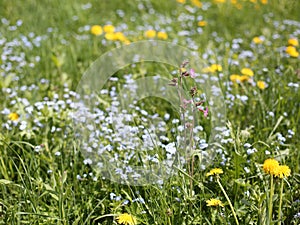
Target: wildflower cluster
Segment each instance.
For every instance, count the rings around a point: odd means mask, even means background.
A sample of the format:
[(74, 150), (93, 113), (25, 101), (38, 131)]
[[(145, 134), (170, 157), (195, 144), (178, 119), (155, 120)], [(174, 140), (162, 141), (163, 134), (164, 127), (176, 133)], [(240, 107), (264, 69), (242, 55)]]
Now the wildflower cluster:
[(202, 69), (203, 74), (204, 73), (209, 73), (222, 72), (222, 66), (219, 64), (213, 64), (210, 66)]
[[(229, 224), (239, 223), (256, 224), (259, 217), (267, 223), (299, 224), (300, 216), (297, 180), (299, 155), (297, 133), (300, 85), (299, 52), (300, 24), (296, 9), (290, 10), (298, 1), (282, 6), (266, 0), (173, 0), (171, 4), (158, 0), (144, 0), (133, 4), (126, 1), (109, 1), (98, 5), (94, 1), (72, 4), (67, 1), (59, 7), (48, 7), (41, 0), (38, 15), (52, 15), (50, 21), (42, 17), (38, 22), (32, 16), (32, 5), (20, 2), (17, 8), (9, 1), (2, 1), (0, 24), (0, 121), (1, 125), (0, 142), (0, 184), (1, 188), (0, 205), (0, 220), (6, 224), (29, 223), (46, 224), (58, 221), (68, 224), (75, 220), (81, 223), (111, 223), (123, 225), (150, 224), (183, 224), (192, 223)], [(149, 49), (138, 49), (127, 62), (133, 62), (105, 80), (106, 84), (93, 92), (87, 84), (87, 93), (78, 92), (77, 85), (84, 70), (88, 68), (95, 56), (107, 52), (113, 62), (105, 61), (106, 71), (124, 61), (110, 55), (112, 48), (145, 39), (150, 43), (163, 43), (156, 40), (166, 40), (174, 46), (186, 46), (198, 60), (192, 65), (186, 62), (171, 72), (170, 89), (160, 85), (160, 74), (170, 76), (168, 70), (172, 65), (151, 65), (142, 54)], [(179, 114), (168, 105), (158, 100), (140, 99), (139, 82), (141, 77), (149, 78), (146, 87), (154, 87), (159, 96), (167, 96), (169, 90), (174, 90)], [(265, 148), (259, 146), (271, 146), (278, 155), (289, 159), (290, 166), (281, 164), (273, 158), (265, 160), (261, 169), (267, 176), (257, 176), (255, 168)], [(112, 184), (111, 180), (121, 184), (143, 184), (150, 176), (157, 187)], [(222, 121), (231, 121), (241, 134), (235, 136)], [(172, 54), (172, 50), (164, 52), (167, 58), (174, 57), (181, 60), (183, 55)], [(293, 165), (295, 178), (288, 180), (289, 188), (283, 188), (291, 174)], [(212, 162), (218, 167), (203, 173)], [(206, 120), (197, 123), (198, 117), (209, 117), (210, 121)], [(179, 150), (185, 150), (189, 157), (181, 157)], [(161, 171), (167, 176), (172, 179), (161, 179)], [(240, 196), (231, 203), (229, 196)], [(266, 178), (268, 182), (261, 182), (260, 177)], [(265, 155), (275, 154), (266, 150)], [(69, 208), (74, 209), (72, 213), (67, 213)], [(194, 211), (192, 205), (200, 206)], [(229, 23), (222, 18), (231, 18)], [(145, 175), (143, 169), (151, 171)], [(176, 167), (177, 161), (183, 168)], [(101, 20), (94, 25), (90, 22)], [(55, 214), (59, 204), (59, 214)], [(42, 216), (34, 216), (38, 211)], [(94, 105), (84, 104), (91, 101)], [(211, 157), (211, 148), (215, 154)]]
[(159, 39), (165, 40), (168, 39), (168, 34), (166, 32), (162, 31), (160, 31), (158, 32), (152, 29), (145, 31), (144, 36), (147, 38), (152, 39), (156, 37)]
[(263, 168), (264, 172), (271, 175), (270, 178), (270, 188), (269, 195), (268, 214), (268, 219), (269, 223), (271, 223), (273, 219), (273, 213), (272, 215), (273, 205), (273, 198), (275, 187), (275, 185), (273, 181), (273, 177), (279, 177), (281, 180), (280, 191), (279, 198), (278, 217), (280, 220), (281, 218), (282, 199), (283, 193), (283, 188), (284, 182), (283, 178), (290, 176), (291, 172), (290, 168), (288, 166), (284, 165), (280, 165), (278, 161), (272, 158), (271, 158), (264, 160)]
[(248, 81), (254, 76), (254, 72), (249, 68), (243, 68), (241, 71), (241, 75), (234, 74), (230, 76), (230, 80), (233, 82), (242, 82), (240, 83), (247, 81)]
[(283, 178), (290, 176), (291, 172), (290, 168), (288, 166), (284, 165), (280, 165), (278, 161), (274, 159), (270, 158), (271, 159), (267, 159), (264, 161), (263, 168), (264, 172), (268, 174), (273, 175), (282, 179)]
[(288, 41), (288, 46), (286, 48), (286, 50), (285, 50), (288, 55), (292, 57), (297, 58), (299, 56), (299, 52), (298, 52), (297, 48), (299, 45), (298, 39), (294, 38), (290, 38)]
[(110, 24), (106, 24), (108, 25), (104, 25), (103, 27), (99, 25), (93, 25), (90, 30), (90, 31), (93, 35), (98, 36), (103, 35), (101, 34), (105, 33), (104, 38), (111, 41), (119, 41), (125, 44), (130, 44), (130, 42), (128, 38), (126, 37), (124, 33), (120, 32), (121, 31), (116, 32), (116, 28), (112, 25)]
[[(206, 101), (202, 100), (198, 100), (198, 91), (197, 86), (193, 86), (189, 88), (189, 93), (191, 97), (191, 99), (184, 99), (180, 94), (181, 108), (185, 111), (186, 109), (188, 104), (190, 104), (194, 106), (197, 110), (203, 113), (204, 117), (208, 117), (208, 106), (204, 109), (202, 105)], [(185, 78), (189, 77), (193, 79), (195, 79), (197, 75), (196, 74), (194, 70), (192, 69), (187, 70), (186, 67), (188, 64), (187, 60), (181, 64), (179, 71), (179, 77), (177, 77), (173, 78), (169, 84), (171, 86), (175, 86), (181, 89), (180, 91), (183, 90), (183, 83)]]

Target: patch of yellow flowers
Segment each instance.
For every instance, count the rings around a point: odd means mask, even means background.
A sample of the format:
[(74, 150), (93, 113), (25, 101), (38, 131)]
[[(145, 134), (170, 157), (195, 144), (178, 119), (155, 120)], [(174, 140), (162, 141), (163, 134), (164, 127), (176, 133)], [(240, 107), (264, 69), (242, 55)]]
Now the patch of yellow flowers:
[(285, 165), (280, 165), (278, 161), (274, 159), (270, 158), (272, 159), (267, 159), (264, 161), (263, 168), (264, 172), (268, 174), (273, 175), (282, 179), (282, 178), (287, 177), (291, 175), (291, 171), (289, 167)]

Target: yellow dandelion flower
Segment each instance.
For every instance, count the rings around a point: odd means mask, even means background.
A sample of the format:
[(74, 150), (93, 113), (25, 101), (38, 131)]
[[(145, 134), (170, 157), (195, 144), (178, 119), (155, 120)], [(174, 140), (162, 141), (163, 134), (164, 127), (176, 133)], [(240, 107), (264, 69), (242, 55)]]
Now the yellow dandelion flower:
[(241, 75), (233, 74), (231, 75), (230, 76), (230, 80), (234, 83), (238, 82), (241, 83), (245, 82), (250, 80), (250, 77), (246, 75)]
[(254, 72), (249, 68), (243, 68), (241, 71), (241, 72), (243, 75), (252, 76), (250, 77), (254, 76)]
[(13, 112), (9, 114), (8, 117), (9, 120), (16, 121), (19, 119), (19, 115), (17, 113)]
[(109, 40), (113, 41), (117, 40), (117, 35), (114, 33), (106, 33), (105, 36), (106, 39)]
[(290, 38), (288, 41), (288, 45), (295, 46), (299, 46), (299, 44), (298, 39), (294, 38)]
[(236, 74), (232, 74), (231, 76), (230, 74), (230, 79), (232, 82), (236, 82), (240, 79), (240, 75)]
[(215, 206), (215, 207), (219, 206), (224, 207), (223, 203), (218, 199), (210, 198), (212, 199), (210, 199), (206, 201), (208, 207), (209, 206)]
[(104, 32), (107, 33), (114, 33), (115, 29), (116, 28), (112, 25), (108, 24), (109, 25), (105, 25), (103, 28)]
[(268, 0), (261, 0), (261, 3), (264, 4), (268, 4)]
[(254, 37), (252, 40), (252, 42), (256, 44), (260, 44), (264, 42), (263, 41), (260, 37)]
[(227, 1), (225, 0), (214, 0), (214, 3), (225, 3)]
[(168, 36), (166, 32), (161, 31), (157, 33), (157, 37), (160, 39), (165, 40), (169, 37)]
[(264, 172), (268, 174), (275, 175), (276, 170), (278, 170), (279, 164), (279, 162), (277, 160), (273, 159), (268, 159), (264, 161), (263, 168)]
[(213, 73), (218, 71), (219, 72), (223, 71), (222, 70), (222, 66), (218, 64), (213, 64), (209, 67), (203, 68), (202, 71), (204, 73)]
[(222, 66), (218, 64), (212, 64), (210, 67), (213, 72), (217, 72), (215, 71), (221, 72), (222, 70)]
[(244, 82), (246, 82), (250, 80), (250, 77), (247, 75), (243, 75), (239, 77), (239, 81), (243, 83)]
[(90, 32), (94, 35), (98, 36), (102, 34), (103, 32), (103, 30), (101, 26), (99, 25), (93, 25), (91, 28)]
[(202, 2), (201, 4), (200, 0), (191, 0), (191, 3), (195, 6), (199, 8), (203, 7), (202, 6)]
[(156, 31), (154, 30), (147, 30), (145, 33), (145, 37), (150, 38), (154, 38), (156, 35)]
[(278, 166), (274, 173), (275, 177), (283, 178), (286, 177), (290, 176), (291, 172), (291, 170), (288, 166), (284, 165), (280, 165), (279, 168)]
[(137, 221), (135, 217), (127, 213), (125, 213), (120, 215), (116, 218), (118, 219), (116, 219), (119, 224), (130, 225), (136, 225), (137, 223)]
[(285, 48), (287, 49), (285, 51), (288, 53), (297, 51), (295, 47), (293, 46), (289, 46)]
[(125, 35), (121, 32), (116, 32), (115, 34), (114, 32), (115, 38), (116, 39), (123, 42), (123, 41), (127, 40)]
[(205, 21), (199, 21), (198, 24), (198, 26), (203, 27), (207, 25), (207, 22)]
[(289, 46), (287, 47), (286, 48), (286, 53), (288, 54), (292, 57), (298, 57), (299, 55), (299, 53), (294, 46)]
[(177, 0), (178, 3), (184, 4), (186, 1), (187, 0)]
[(207, 173), (206, 174), (207, 178), (209, 176), (223, 174), (223, 170), (219, 168), (215, 168), (213, 169), (212, 169)]
[(264, 90), (266, 87), (266, 83), (263, 81), (259, 80), (258, 82), (257, 80), (257, 85), (259, 89)]
[(292, 57), (297, 58), (299, 56), (299, 52), (297, 51), (292, 51), (294, 52), (290, 52), (289, 55)]

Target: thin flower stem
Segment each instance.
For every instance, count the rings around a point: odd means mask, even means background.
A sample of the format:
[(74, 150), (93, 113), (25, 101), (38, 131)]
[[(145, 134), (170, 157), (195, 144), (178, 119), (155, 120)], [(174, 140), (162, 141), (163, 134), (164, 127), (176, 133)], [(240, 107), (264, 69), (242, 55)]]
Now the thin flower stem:
[[(193, 121), (189, 128), (190, 129), (190, 133), (189, 148), (189, 153), (191, 158), (191, 162), (190, 175), (192, 178), (194, 174), (194, 156), (192, 151), (193, 147), (193, 130), (195, 122), (194, 121), (194, 114), (193, 117)], [(193, 181), (191, 178), (190, 183), (190, 195), (192, 198), (193, 192)], [(192, 109), (193, 111), (193, 115), (194, 113), (194, 109)]]
[(217, 182), (221, 189), (226, 199), (229, 204), (230, 207), (235, 220), (236, 224), (239, 225), (239, 224), (236, 213), (235, 212), (234, 208), (225, 190), (219, 180), (219, 178), (217, 175)]
[(269, 202), (269, 206), (268, 213), (269, 211), (268, 217), (268, 221), (270, 225), (272, 221), (272, 207), (273, 207), (272, 205), (273, 201), (272, 203), (274, 191), (273, 179), (273, 175), (271, 173), (270, 178), (270, 191)]
[(284, 180), (282, 178), (281, 182), (280, 193), (279, 205), (278, 212), (278, 225), (281, 225), (281, 212), (282, 202), (283, 188), (284, 184)]

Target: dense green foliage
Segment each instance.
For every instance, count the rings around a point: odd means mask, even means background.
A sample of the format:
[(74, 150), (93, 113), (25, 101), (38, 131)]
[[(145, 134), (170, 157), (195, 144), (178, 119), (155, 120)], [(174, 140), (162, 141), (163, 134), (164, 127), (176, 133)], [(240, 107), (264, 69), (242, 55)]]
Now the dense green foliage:
[[(0, 1), (0, 102), (0, 224), (118, 224), (117, 215), (127, 212), (137, 218), (138, 224), (235, 224), (234, 212), (240, 224), (287, 224), (300, 224), (300, 71), (300, 16), (300, 0), (277, 0), (261, 1), (257, 0), (215, 1), (180, 0), (92, 1), (51, 0), (43, 1), (32, 0), (22, 1)], [(119, 184), (103, 178), (83, 154), (83, 148), (74, 128), (73, 114), (77, 88), (83, 74), (96, 59), (112, 49), (142, 40), (152, 39), (176, 43), (197, 53), (211, 66), (195, 73), (205, 73), (209, 78), (215, 77), (221, 90), (219, 98), (224, 100), (226, 107), (226, 125), (220, 132), (221, 138), (215, 158), (210, 164), (203, 167), (197, 153), (203, 150), (212, 130), (210, 108), (207, 119), (199, 112), (200, 123), (193, 126), (200, 128), (194, 132), (192, 150), (196, 160), (160, 184), (139, 186)], [(138, 131), (131, 145), (147, 149), (145, 135), (151, 131), (154, 115), (164, 120), (163, 140), (158, 140), (155, 148), (160, 158), (166, 157), (166, 146), (172, 147), (178, 137), (185, 136), (181, 131), (183, 121), (176, 123), (180, 116), (169, 103), (160, 98), (148, 98), (137, 101), (127, 115), (133, 118), (129, 125)], [(130, 89), (136, 79), (159, 74), (170, 80), (175, 77), (180, 66), (168, 65), (157, 62), (137, 62), (118, 71), (105, 85), (106, 94), (101, 95), (99, 110), (111, 110), (116, 101), (113, 97), (125, 86)], [(140, 155), (130, 158), (129, 143), (124, 144), (129, 148), (123, 151), (119, 148), (123, 141), (115, 140), (127, 130), (117, 130), (110, 138), (104, 129), (112, 128), (105, 113), (98, 126), (105, 135), (97, 138), (96, 144), (101, 148), (111, 146), (120, 159), (138, 164)], [(283, 179), (264, 172), (262, 165), (267, 158), (275, 158), (283, 165), (289, 166), (291, 174)], [(220, 199), (225, 206), (216, 207), (207, 205), (206, 201), (212, 198)], [(222, 168), (223, 174), (212, 177), (205, 176), (213, 168)], [(91, 27), (99, 24), (104, 30), (98, 35), (92, 34)], [(108, 23), (117, 29), (111, 36), (105, 28)], [(270, 201), (270, 180), (274, 181), (274, 194)], [(198, 83), (196, 79), (183, 84), (188, 93), (191, 82)], [(272, 221), (268, 221), (271, 201), (273, 205)], [(249, 68), (255, 75), (246, 75), (242, 68)], [(280, 189), (282, 179), (284, 183), (282, 196)], [(277, 215), (280, 207), (282, 212), (281, 218)], [(152, 30), (156, 31), (154, 38), (150, 34)], [(224, 190), (230, 200), (225, 197)]]

